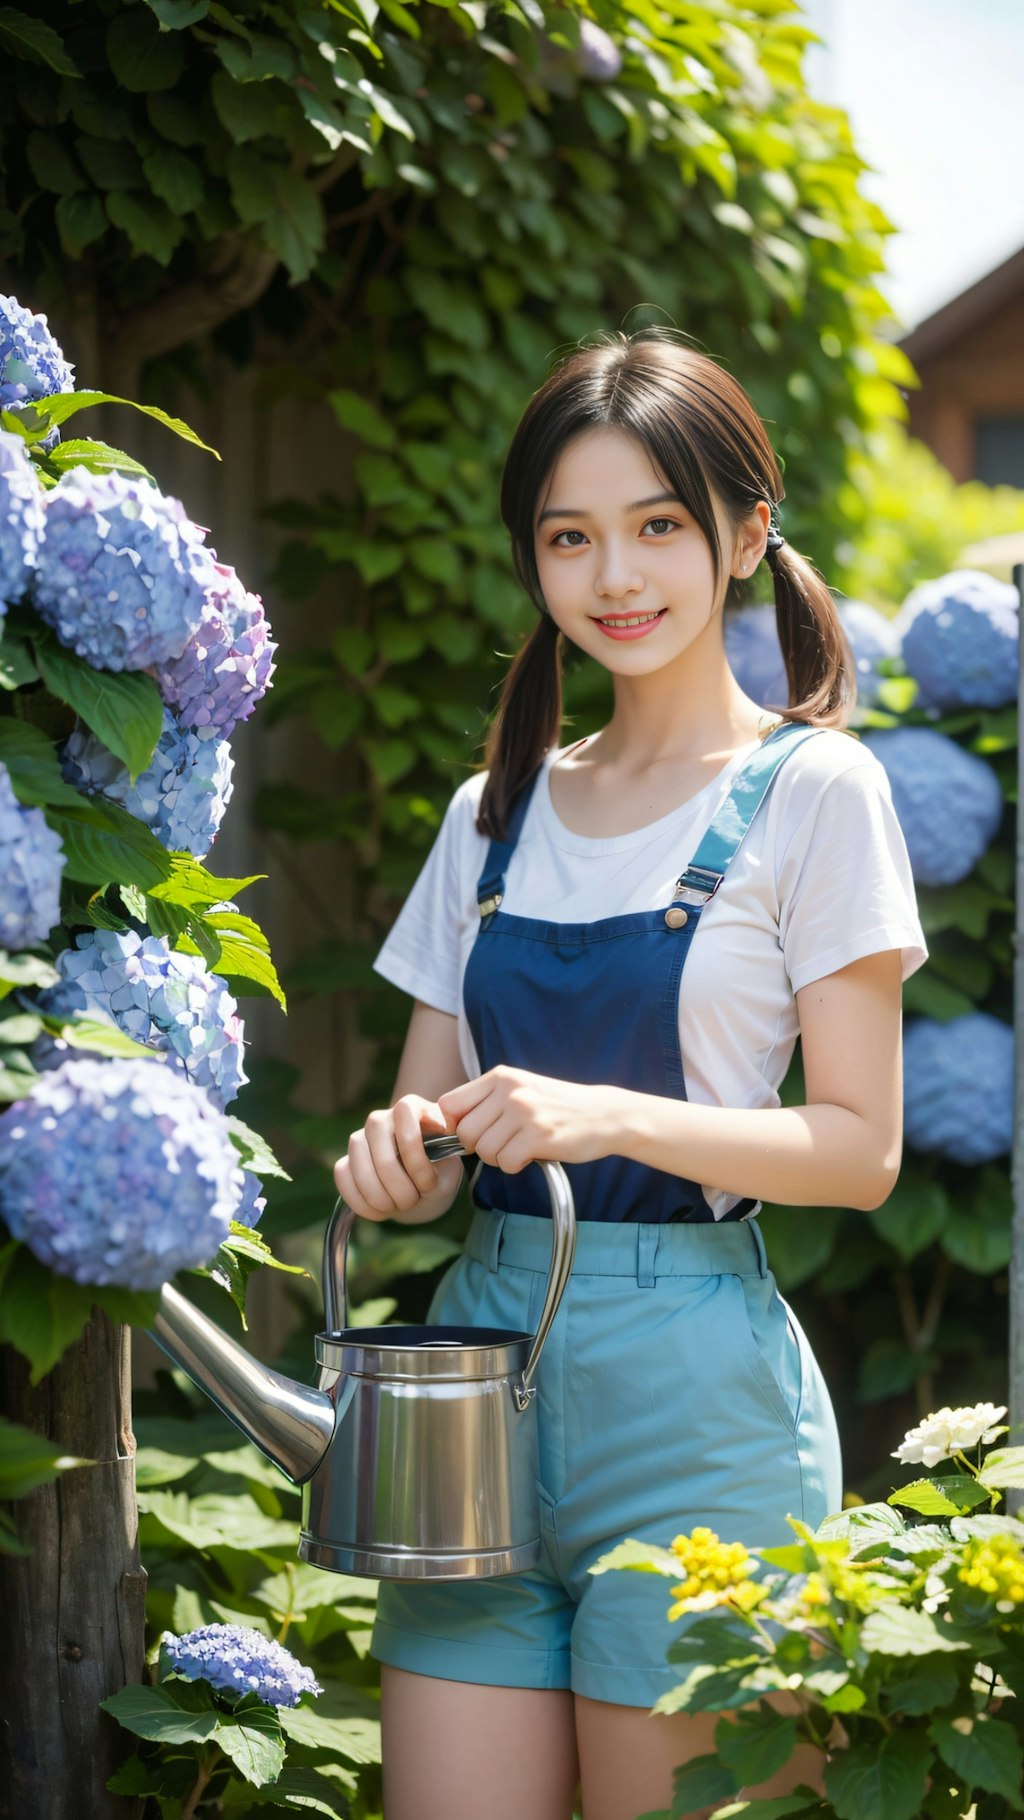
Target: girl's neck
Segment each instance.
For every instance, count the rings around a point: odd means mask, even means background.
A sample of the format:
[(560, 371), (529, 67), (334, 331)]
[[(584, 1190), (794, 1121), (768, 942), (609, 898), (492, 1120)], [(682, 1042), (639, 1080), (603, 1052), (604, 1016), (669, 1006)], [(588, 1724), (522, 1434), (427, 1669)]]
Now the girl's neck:
[(644, 677), (615, 677), (614, 708), (609, 722), (588, 748), (596, 761), (641, 771), (660, 764), (729, 754), (756, 739), (773, 719), (742, 693), (725, 664), (716, 676), (681, 677), (674, 667)]

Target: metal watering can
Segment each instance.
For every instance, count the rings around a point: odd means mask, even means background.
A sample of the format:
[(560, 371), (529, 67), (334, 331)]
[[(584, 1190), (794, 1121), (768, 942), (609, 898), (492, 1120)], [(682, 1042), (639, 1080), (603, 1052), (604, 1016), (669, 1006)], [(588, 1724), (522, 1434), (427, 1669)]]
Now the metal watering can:
[[(231, 1420), (302, 1489), (301, 1559), (323, 1569), (369, 1578), (435, 1580), (491, 1577), (527, 1570), (539, 1560), (538, 1455), (535, 1372), (572, 1267), (576, 1229), (571, 1189), (561, 1164), (542, 1162), (552, 1209), (552, 1257), (546, 1296), (535, 1335), (502, 1330), (423, 1325), (347, 1329), (346, 1268), (348, 1240), (357, 1216), (339, 1199), (326, 1232), (323, 1257), (325, 1328), (315, 1339), (318, 1388), (301, 1385), (262, 1365), (168, 1284), (164, 1287), (151, 1336)], [(431, 1161), (467, 1154), (456, 1136), (425, 1138)]]

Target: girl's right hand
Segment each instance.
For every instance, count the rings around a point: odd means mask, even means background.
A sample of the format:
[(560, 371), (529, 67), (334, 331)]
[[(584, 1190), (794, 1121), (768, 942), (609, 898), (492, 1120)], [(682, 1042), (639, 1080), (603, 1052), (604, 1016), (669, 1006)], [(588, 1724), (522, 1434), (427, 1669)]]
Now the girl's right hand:
[(371, 1112), (363, 1128), (351, 1134), (346, 1155), (335, 1164), (334, 1176), (338, 1194), (355, 1214), (373, 1220), (393, 1219), (408, 1224), (423, 1223), (439, 1217), (451, 1204), (465, 1175), (460, 1158), (449, 1158), (437, 1164), (430, 1162), (423, 1144), (424, 1135), (445, 1133), (449, 1126), (438, 1106), (416, 1094), (405, 1094), (388, 1109)]

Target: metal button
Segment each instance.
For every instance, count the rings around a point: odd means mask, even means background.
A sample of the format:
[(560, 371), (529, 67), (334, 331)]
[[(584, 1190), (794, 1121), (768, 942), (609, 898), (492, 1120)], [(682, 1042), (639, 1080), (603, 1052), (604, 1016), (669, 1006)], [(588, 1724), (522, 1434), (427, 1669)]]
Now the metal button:
[(665, 917), (665, 925), (671, 929), (679, 929), (685, 926), (689, 919), (687, 910), (676, 906), (667, 910)]

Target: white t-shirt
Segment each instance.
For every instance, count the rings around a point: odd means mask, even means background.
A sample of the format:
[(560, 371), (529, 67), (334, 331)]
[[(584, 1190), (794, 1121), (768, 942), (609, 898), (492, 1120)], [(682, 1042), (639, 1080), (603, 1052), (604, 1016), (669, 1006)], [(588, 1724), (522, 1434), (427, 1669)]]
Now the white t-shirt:
[[(895, 813), (886, 771), (858, 738), (827, 728), (805, 740), (785, 758), (715, 896), (704, 907), (685, 963), (679, 999), (680, 1041), (687, 1097), (696, 1103), (735, 1108), (775, 1107), (800, 1030), (794, 994), (813, 981), (871, 953), (900, 948), (904, 981), (928, 959), (905, 840)], [(631, 833), (598, 839), (569, 832), (555, 813), (549, 787), (549, 769), (567, 747), (547, 753), (506, 876), (502, 911), (557, 922), (582, 922), (669, 905), (676, 880), (694, 853), (744, 761), (761, 743), (755, 739), (699, 792), (668, 815)], [(416, 998), (458, 1018), (458, 1047), (469, 1080), (482, 1072), (462, 1003), (462, 977), (479, 925), (476, 889), (490, 843), (474, 826), (486, 774), (480, 771), (457, 788), (423, 869), (373, 965), (380, 974)], [(701, 1183), (706, 1201), (719, 1219), (743, 1197)]]

